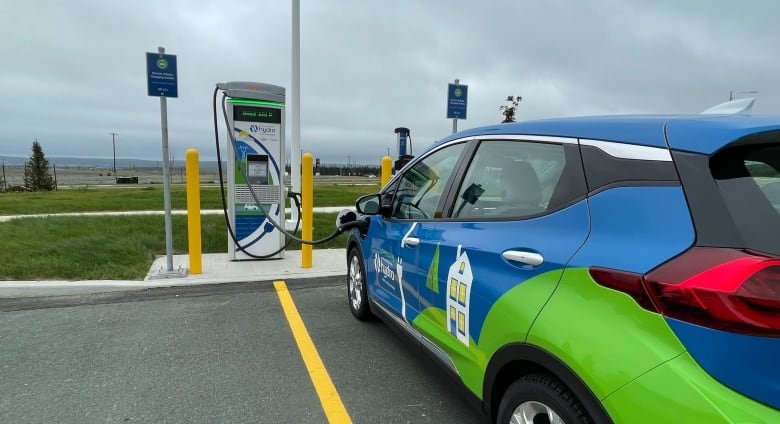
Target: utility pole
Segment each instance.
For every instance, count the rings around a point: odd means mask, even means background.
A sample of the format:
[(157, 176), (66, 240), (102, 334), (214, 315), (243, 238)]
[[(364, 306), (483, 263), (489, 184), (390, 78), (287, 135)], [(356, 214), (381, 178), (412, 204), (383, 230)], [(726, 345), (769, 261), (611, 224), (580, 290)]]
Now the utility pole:
[[(294, 154), (295, 150), (301, 150), (300, 123), (301, 110), (300, 67), (300, 0), (292, 0), (291, 9), (291, 66), (292, 70), (291, 81), (291, 98), (289, 110), (290, 112), (291, 136), (290, 145), (291, 149), (290, 178), (291, 185), (294, 192), (301, 193), (302, 161), (302, 155), (296, 157)], [(290, 219), (286, 221), (286, 226), (289, 230), (293, 229), (299, 217), (298, 208), (292, 207)]]
[(116, 153), (115, 142), (115, 138), (118, 133), (112, 132), (109, 133), (112, 135), (113, 155), (113, 174), (116, 178)]

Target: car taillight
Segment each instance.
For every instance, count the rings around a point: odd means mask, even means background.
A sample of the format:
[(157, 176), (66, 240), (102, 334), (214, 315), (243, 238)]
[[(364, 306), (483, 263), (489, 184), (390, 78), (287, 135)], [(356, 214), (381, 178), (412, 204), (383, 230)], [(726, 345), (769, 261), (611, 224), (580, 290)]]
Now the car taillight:
[(732, 249), (696, 247), (645, 275), (597, 267), (590, 268), (590, 274), (598, 284), (630, 294), (642, 308), (680, 320), (716, 329), (746, 334), (769, 336), (780, 336), (780, 260), (754, 253)]

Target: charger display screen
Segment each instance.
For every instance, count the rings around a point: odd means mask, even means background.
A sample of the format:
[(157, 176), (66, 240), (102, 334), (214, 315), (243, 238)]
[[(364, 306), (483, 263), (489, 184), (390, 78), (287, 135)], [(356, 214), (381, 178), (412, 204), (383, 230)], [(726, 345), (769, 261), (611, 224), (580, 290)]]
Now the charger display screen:
[(268, 172), (268, 166), (267, 162), (248, 162), (247, 167), (247, 177), (265, 177)]
[(272, 123), (281, 124), (281, 116), (282, 110), (280, 109), (256, 106), (240, 105), (233, 105), (233, 121), (251, 122)]

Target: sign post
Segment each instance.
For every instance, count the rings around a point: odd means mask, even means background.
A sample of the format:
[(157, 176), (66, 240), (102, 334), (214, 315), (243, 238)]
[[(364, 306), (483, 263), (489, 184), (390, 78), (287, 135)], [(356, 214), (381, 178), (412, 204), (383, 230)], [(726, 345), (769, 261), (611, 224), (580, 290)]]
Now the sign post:
[(165, 221), (166, 243), (166, 268), (153, 277), (162, 278), (171, 278), (185, 276), (188, 270), (184, 269), (174, 270), (173, 265), (171, 196), (170, 191), (168, 138), (167, 105), (167, 97), (178, 98), (177, 76), (176, 55), (165, 54), (165, 47), (158, 47), (158, 53), (146, 53), (148, 96), (155, 96), (160, 98), (163, 170)]
[(448, 84), (447, 111), (447, 119), (453, 119), (452, 133), (457, 133), (457, 119), (466, 119), (467, 111), (468, 86), (459, 84), (459, 79), (455, 79), (453, 83)]

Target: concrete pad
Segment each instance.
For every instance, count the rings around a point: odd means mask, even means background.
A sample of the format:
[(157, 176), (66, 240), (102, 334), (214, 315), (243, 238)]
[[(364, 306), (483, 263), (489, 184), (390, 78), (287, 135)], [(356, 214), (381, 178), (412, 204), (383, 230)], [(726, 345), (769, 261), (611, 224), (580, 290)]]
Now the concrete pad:
[[(0, 298), (11, 298), (70, 295), (144, 289), (150, 288), (244, 282), (327, 277), (346, 275), (346, 256), (345, 249), (313, 249), (312, 268), (305, 269), (301, 267), (301, 250), (286, 251), (283, 259), (243, 261), (228, 261), (227, 253), (203, 254), (202, 273), (196, 275), (188, 273), (184, 276), (171, 278), (153, 278), (162, 271), (167, 271), (167, 259), (164, 255), (154, 261), (144, 281), (124, 280), (54, 281), (49, 280), (35, 281), (0, 281)], [(188, 255), (173, 255), (173, 266), (175, 270), (188, 269), (190, 264)]]
[[(163, 279), (154, 277), (162, 271), (167, 271), (167, 258), (163, 256), (156, 259), (144, 281), (147, 284), (155, 286), (171, 286), (192, 284), (258, 281), (265, 281), (295, 278), (314, 278), (320, 276), (334, 276), (346, 274), (346, 256), (345, 249), (313, 249), (312, 268), (305, 269), (301, 267), (302, 262), (300, 250), (285, 251), (284, 259), (229, 261), (227, 253), (204, 254), (202, 263), (203, 273), (198, 275), (190, 274), (183, 278)], [(184, 268), (190, 268), (189, 257), (185, 255), (173, 255), (173, 269)]]

